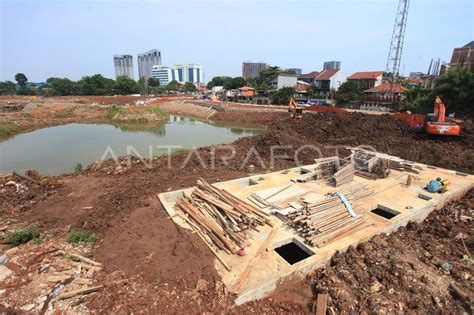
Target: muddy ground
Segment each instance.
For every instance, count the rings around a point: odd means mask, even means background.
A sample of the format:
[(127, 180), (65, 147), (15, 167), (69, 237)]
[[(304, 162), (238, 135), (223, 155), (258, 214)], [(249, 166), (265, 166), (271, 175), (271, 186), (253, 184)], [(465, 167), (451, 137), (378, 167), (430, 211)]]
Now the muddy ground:
[[(473, 252), (472, 222), (459, 219), (461, 213), (472, 218), (473, 192), (461, 201), (433, 214), (422, 224), (409, 226), (389, 236), (382, 236), (334, 258), (331, 265), (314, 273), (304, 282), (283, 287), (270, 298), (236, 307), (222, 286), (213, 267), (214, 257), (197, 236), (179, 228), (167, 217), (156, 197), (157, 193), (192, 186), (199, 176), (213, 182), (245, 176), (252, 172), (267, 172), (295, 165), (295, 150), (304, 145), (315, 146), (298, 152), (299, 163), (311, 163), (316, 154), (315, 147), (325, 156), (334, 155), (336, 144), (341, 154), (347, 153), (343, 146), (369, 145), (380, 151), (416, 161), (474, 174), (474, 139), (471, 122), (467, 122), (462, 138), (434, 138), (411, 130), (403, 123), (386, 116), (371, 116), (357, 113), (349, 114), (324, 113), (308, 114), (300, 121), (290, 120), (285, 113), (254, 113), (230, 111), (217, 113), (213, 119), (261, 124), (266, 128), (260, 135), (235, 141), (236, 155), (230, 162), (220, 159), (229, 155), (227, 148), (217, 152), (213, 168), (213, 150), (204, 147), (193, 153), (193, 158), (184, 166), (189, 152), (171, 156), (171, 170), (165, 157), (155, 159), (151, 170), (132, 158), (132, 167), (118, 166), (110, 160), (97, 170), (94, 165), (80, 174), (53, 178), (38, 178), (39, 183), (17, 178), (13, 179), (30, 187), (26, 194), (18, 194), (13, 186), (1, 187), (0, 207), (3, 220), (12, 218), (20, 222), (37, 224), (42, 232), (54, 238), (62, 238), (71, 227), (78, 227), (98, 233), (100, 240), (94, 245), (90, 257), (105, 265), (99, 279), (107, 287), (82, 301), (91, 310), (106, 312), (115, 311), (129, 312), (158, 310), (168, 312), (218, 312), (249, 313), (311, 312), (317, 293), (328, 292), (331, 298), (329, 305), (335, 313), (358, 311), (383, 312), (414, 311), (424, 313), (446, 313), (472, 312), (472, 283), (473, 265), (462, 256)], [(279, 154), (285, 153), (290, 157), (278, 159), (270, 169), (270, 148), (273, 144), (281, 146)], [(445, 262), (453, 264), (449, 274), (439, 267)], [(255, 148), (260, 158), (253, 155), (246, 159), (250, 148)], [(13, 177), (1, 178), (4, 183)]]

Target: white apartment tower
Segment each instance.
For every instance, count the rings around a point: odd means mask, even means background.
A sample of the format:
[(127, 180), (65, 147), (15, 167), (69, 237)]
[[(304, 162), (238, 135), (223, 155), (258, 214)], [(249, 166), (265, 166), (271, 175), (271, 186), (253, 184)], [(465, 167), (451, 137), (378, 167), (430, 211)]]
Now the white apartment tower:
[(116, 78), (119, 76), (127, 76), (132, 79), (134, 79), (133, 68), (133, 59), (132, 55), (115, 55), (113, 56), (114, 60), (114, 66), (115, 70)]
[(151, 73), (153, 66), (157, 65), (161, 65), (161, 54), (160, 50), (154, 49), (141, 54), (138, 54), (138, 62), (139, 78), (145, 77), (145, 79), (147, 79), (151, 77)]
[(183, 83), (190, 82), (195, 84), (197, 83), (201, 83), (203, 82), (202, 77), (202, 66), (199, 64), (176, 64), (175, 68), (177, 72), (177, 76), (176, 80), (181, 83)]

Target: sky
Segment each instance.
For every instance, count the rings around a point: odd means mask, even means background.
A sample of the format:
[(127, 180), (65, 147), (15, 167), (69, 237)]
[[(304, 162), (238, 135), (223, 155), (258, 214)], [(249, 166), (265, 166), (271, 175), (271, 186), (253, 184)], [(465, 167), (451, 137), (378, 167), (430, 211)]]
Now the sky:
[[(262, 61), (283, 68), (302, 68), (303, 72), (320, 71), (324, 61), (341, 60), (343, 74), (349, 75), (356, 71), (376, 71), (385, 69), (398, 0), (172, 0), (141, 1), (109, 0), (0, 0), (0, 81), (13, 80), (16, 73), (23, 71), (31, 82), (45, 81), (48, 77), (67, 77), (76, 81), (83, 76), (99, 73), (114, 79), (113, 54), (133, 54), (135, 76), (138, 80), (137, 54), (153, 49), (161, 49), (163, 65), (171, 66), (183, 63), (198, 63), (202, 65), (206, 82), (218, 75), (240, 76), (243, 60)], [(400, 72), (405, 75), (413, 71), (427, 72), (431, 58), (440, 58), (449, 62), (453, 48), (462, 46), (474, 39), (474, 0), (411, 0)]]

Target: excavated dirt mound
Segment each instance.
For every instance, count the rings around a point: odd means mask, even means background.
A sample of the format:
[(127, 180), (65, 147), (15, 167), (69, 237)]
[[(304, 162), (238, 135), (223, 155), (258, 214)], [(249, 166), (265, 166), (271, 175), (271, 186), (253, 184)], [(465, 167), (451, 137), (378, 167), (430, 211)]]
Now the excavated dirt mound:
[(323, 145), (357, 146), (361, 145), (372, 147), (379, 151), (422, 163), (473, 173), (474, 169), (474, 135), (472, 131), (472, 123), (466, 123), (461, 137), (438, 136), (432, 136), (420, 131), (415, 131), (409, 127), (402, 121), (393, 119), (390, 115), (367, 115), (359, 113), (352, 113), (343, 115), (331, 113), (319, 113), (311, 115), (305, 115), (302, 121), (295, 121), (287, 120), (283, 123), (276, 123), (268, 128), (272, 130), (280, 130), (287, 133), (294, 132), (300, 136)]
[(329, 267), (319, 270), (309, 277), (305, 284), (299, 284), (295, 287), (310, 285), (316, 298), (318, 293), (329, 293), (331, 299), (329, 306), (338, 313), (366, 312), (381, 313), (395, 313), (401, 311), (413, 311), (430, 314), (443, 313), (460, 314), (464, 312), (472, 314), (474, 305), (474, 288), (472, 284), (474, 273), (474, 262), (469, 254), (474, 252), (474, 236), (472, 220), (474, 205), (474, 190), (471, 190), (463, 201), (450, 204), (439, 211), (434, 211), (422, 224), (410, 224), (405, 228), (401, 228), (390, 235), (377, 236), (370, 241), (350, 249), (345, 253), (334, 256)]

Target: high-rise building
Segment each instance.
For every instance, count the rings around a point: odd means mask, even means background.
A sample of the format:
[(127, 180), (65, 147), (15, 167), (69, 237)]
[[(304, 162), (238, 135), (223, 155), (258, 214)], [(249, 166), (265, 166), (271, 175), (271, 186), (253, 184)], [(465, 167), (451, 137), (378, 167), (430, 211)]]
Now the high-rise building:
[(160, 50), (154, 49), (141, 54), (138, 54), (138, 64), (139, 78), (145, 77), (145, 79), (147, 79), (151, 77), (151, 73), (153, 66), (157, 65), (161, 65), (161, 54)]
[(176, 80), (181, 83), (191, 82), (192, 83), (203, 83), (202, 76), (202, 66), (198, 64), (179, 64), (174, 66), (177, 72), (177, 78)]
[(133, 68), (133, 59), (132, 55), (115, 55), (113, 56), (114, 60), (114, 64), (116, 77), (121, 76), (127, 76), (132, 79), (134, 79)]
[(177, 70), (166, 66), (160, 65), (154, 65), (151, 72), (151, 77), (159, 79), (160, 85), (165, 85), (169, 84), (172, 80), (177, 80)]
[(458, 67), (462, 68), (466, 68), (470, 70), (472, 72), (474, 72), (474, 41), (471, 41), (471, 42), (467, 44), (462, 47), (453, 49), (453, 52), (451, 60), (450, 67), (454, 68)]
[(286, 68), (288, 69), (284, 69), (284, 72), (293, 74), (297, 75), (301, 75), (302, 73), (302, 69), (300, 68)]
[(263, 62), (258, 62), (244, 61), (242, 65), (242, 76), (244, 79), (257, 78), (259, 77), (260, 73), (264, 70), (268, 68), (267, 64)]
[(173, 68), (165, 66), (153, 66), (151, 73), (151, 76), (160, 80), (160, 85), (166, 85), (172, 81), (175, 80), (182, 84), (189, 82), (196, 84), (203, 83), (202, 76), (202, 66), (198, 64), (178, 64)]
[(324, 62), (323, 66), (323, 70), (340, 70), (341, 68), (341, 62), (339, 61), (326, 61), (328, 62)]

